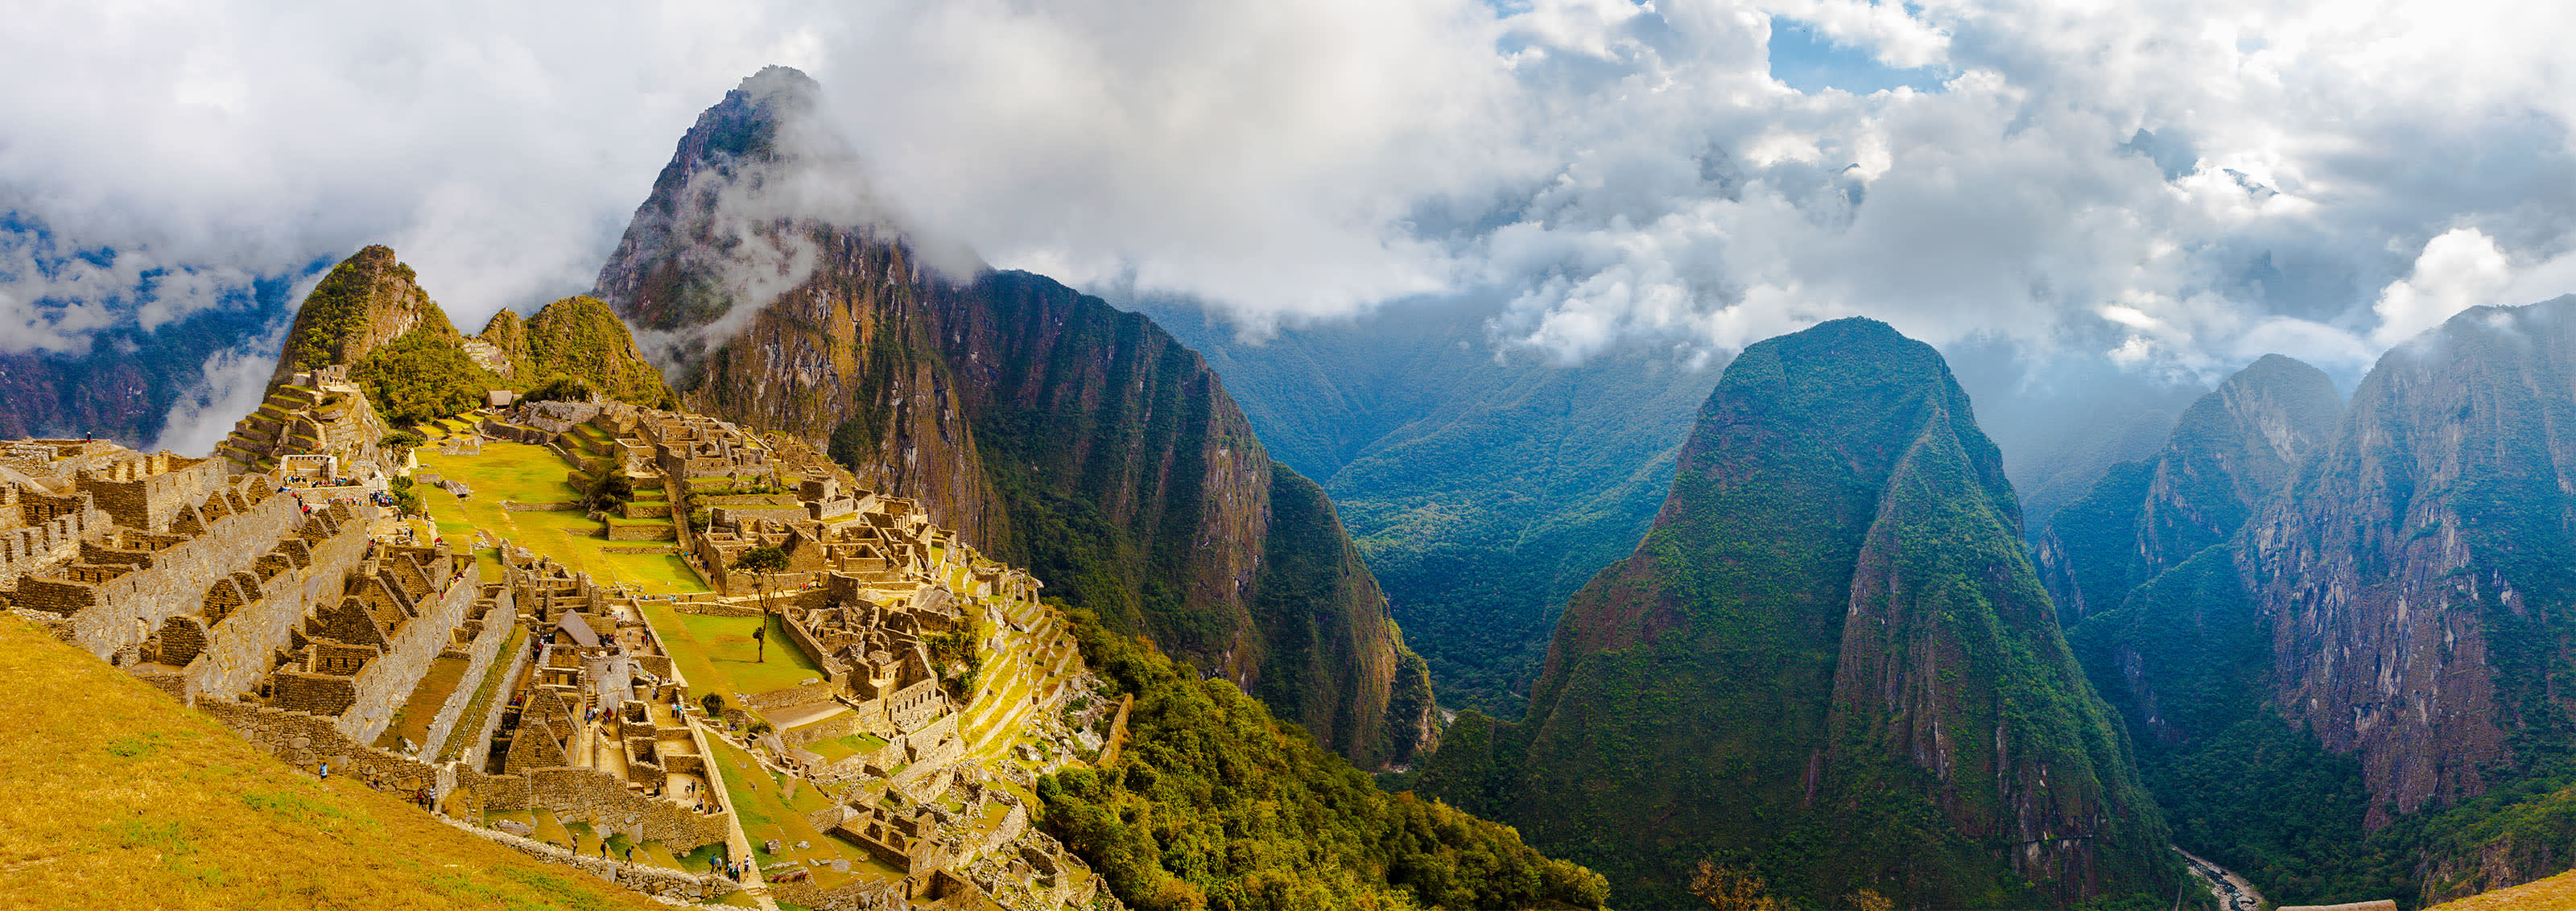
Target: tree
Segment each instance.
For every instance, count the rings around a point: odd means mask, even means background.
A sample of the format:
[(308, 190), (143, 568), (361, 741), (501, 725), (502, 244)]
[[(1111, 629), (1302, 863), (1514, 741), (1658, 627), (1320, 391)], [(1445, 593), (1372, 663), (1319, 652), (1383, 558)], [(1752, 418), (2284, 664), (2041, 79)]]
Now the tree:
[(757, 587), (762, 607), (762, 625), (755, 631), (754, 638), (762, 643), (759, 660), (765, 661), (765, 632), (771, 612), (766, 594), (769, 587), (770, 574), (786, 569), (787, 561), (783, 548), (773, 545), (763, 545), (749, 549), (732, 564), (733, 569), (758, 573)]
[(545, 378), (535, 385), (521, 398), (528, 401), (590, 401), (597, 397), (597, 390), (590, 382), (579, 377), (554, 375)]
[(1698, 862), (1691, 881), (1690, 892), (1708, 902), (1714, 911), (1779, 911), (1777, 901), (1767, 894), (1765, 881), (1753, 871), (1718, 864), (1714, 858), (1704, 858)]

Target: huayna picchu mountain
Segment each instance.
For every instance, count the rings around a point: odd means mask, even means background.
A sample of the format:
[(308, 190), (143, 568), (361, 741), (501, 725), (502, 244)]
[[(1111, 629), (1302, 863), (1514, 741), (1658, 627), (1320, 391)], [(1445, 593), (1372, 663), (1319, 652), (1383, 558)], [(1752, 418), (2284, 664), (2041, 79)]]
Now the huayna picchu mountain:
[(599, 295), (640, 330), (693, 409), (804, 438), (849, 468), (861, 484), (918, 500), (978, 548), (1029, 566), (1058, 598), (1097, 611), (1113, 628), (1145, 635), (1204, 671), (1225, 675), (1364, 767), (1402, 761), (1431, 736), (1433, 711), (1426, 667), (1401, 643), (1377, 586), (1318, 487), (1269, 459), (1240, 410), (1199, 357), (1151, 322), (1036, 274), (993, 270), (903, 229), (867, 191), (858, 159), (815, 116), (820, 89), (802, 73), (774, 66), (746, 80), (688, 131), (599, 278)]
[(1425, 787), (1503, 816), (1536, 844), (1600, 868), (1620, 889), (1614, 903), (1678, 908), (1700, 862), (1753, 872), (1790, 905), (1848, 906), (1865, 890), (1912, 908), (2065, 905), (2125, 895), (2171, 896), (2178, 876), (2157, 811), (2137, 782), (2123, 738), (2069, 655), (2021, 545), (2020, 512), (1995, 448), (1977, 428), (1969, 403), (1935, 350), (1875, 321), (1847, 318), (1751, 346), (1729, 366), (1702, 411), (1656, 523), (1632, 557), (1604, 571), (1568, 604), (1525, 723), (1496, 729), (1479, 719), (1454, 731), (1424, 771)]

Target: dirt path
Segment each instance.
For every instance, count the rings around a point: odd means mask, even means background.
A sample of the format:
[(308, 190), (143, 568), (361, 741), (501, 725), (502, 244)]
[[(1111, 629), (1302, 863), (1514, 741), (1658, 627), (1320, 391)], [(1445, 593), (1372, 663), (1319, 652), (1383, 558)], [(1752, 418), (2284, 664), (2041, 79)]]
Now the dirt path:
[(2262, 895), (2245, 879), (2207, 860), (2183, 850), (2175, 848), (2186, 860), (2187, 867), (2193, 876), (2202, 882), (2216, 902), (2220, 911), (2259, 911), (2265, 904)]

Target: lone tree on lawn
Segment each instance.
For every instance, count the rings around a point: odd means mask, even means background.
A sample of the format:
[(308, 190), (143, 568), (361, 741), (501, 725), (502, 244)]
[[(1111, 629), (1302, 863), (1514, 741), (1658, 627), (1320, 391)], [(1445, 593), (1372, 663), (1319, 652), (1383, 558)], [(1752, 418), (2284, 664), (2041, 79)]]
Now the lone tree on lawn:
[(765, 632), (770, 614), (766, 593), (770, 582), (770, 574), (785, 569), (788, 561), (782, 548), (772, 545), (764, 545), (748, 550), (732, 564), (732, 569), (755, 572), (759, 574), (756, 584), (762, 607), (762, 625), (755, 630), (754, 639), (761, 644), (758, 660), (765, 661)]

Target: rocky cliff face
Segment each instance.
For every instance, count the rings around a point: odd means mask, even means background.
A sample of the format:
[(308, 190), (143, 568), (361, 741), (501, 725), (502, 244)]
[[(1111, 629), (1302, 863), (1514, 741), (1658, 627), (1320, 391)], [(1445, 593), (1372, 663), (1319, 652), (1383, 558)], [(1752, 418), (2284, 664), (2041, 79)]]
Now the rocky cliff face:
[(2233, 536), (2268, 496), (2285, 485), (2303, 456), (2333, 433), (2343, 402), (2325, 373), (2285, 356), (2269, 355), (2242, 370), (2187, 408), (2159, 452), (2145, 461), (2116, 464), (2086, 496), (2067, 506), (2039, 538), (2036, 560), (2040, 577), (2069, 627), (2089, 615), (2116, 608), (2129, 592), (2158, 574)]
[(1569, 603), (1521, 735), (1529, 744), (1509, 816), (1533, 837), (1636, 887), (1620, 903), (1681, 904), (1692, 863), (1705, 856), (1756, 866), (1789, 899), (1832, 904), (1869, 888), (1909, 906), (1965, 907), (2077, 901), (2170, 889), (2163, 825), (2136, 781), (2122, 740), (2070, 657), (2021, 546), (2020, 512), (1995, 448), (1976, 427), (1968, 402), (1936, 352), (1870, 320), (1842, 320), (1750, 347), (1725, 371), (1683, 453), (1671, 493), (1637, 554), (1605, 571)]
[(2258, 606), (2271, 621), (2272, 700), (2287, 719), (2313, 729), (2328, 750), (2358, 755), (2370, 796), (2374, 828), (2395, 814), (2469, 797), (2559, 751), (2576, 717), (2565, 694), (2576, 678), (2568, 663), (2571, 607), (2576, 603), (2576, 398), (2576, 296), (2527, 307), (2473, 309), (2386, 355), (2361, 383), (2337, 436), (2306, 465), (2286, 494), (2248, 528), (2247, 558)]
[(972, 257), (924, 249), (868, 197), (851, 156), (806, 120), (816, 89), (802, 74), (774, 67), (754, 76), (698, 120), (602, 273), (599, 291), (674, 376), (691, 408), (798, 436), (826, 450), (868, 486), (921, 500), (933, 516), (991, 554), (1029, 566), (1055, 595), (1097, 610), (1116, 627), (1153, 636), (1163, 648), (1264, 697), (1327, 744), (1366, 766), (1408, 756), (1433, 708), (1397, 698), (1424, 682), (1387, 621), (1384, 601), (1319, 492), (1268, 458), (1240, 411), (1199, 357), (1152, 323), (1036, 275), (985, 270)]

